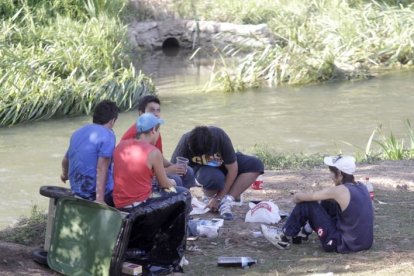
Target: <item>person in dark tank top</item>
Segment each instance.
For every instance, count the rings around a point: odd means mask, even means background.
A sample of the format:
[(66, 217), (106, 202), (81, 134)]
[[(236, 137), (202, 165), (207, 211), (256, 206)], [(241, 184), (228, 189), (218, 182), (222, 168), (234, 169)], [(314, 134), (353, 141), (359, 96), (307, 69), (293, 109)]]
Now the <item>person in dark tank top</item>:
[(264, 237), (278, 248), (283, 249), (289, 248), (291, 243), (301, 243), (303, 240), (307, 240), (309, 235), (314, 231), (318, 236), (324, 250), (330, 252), (347, 253), (370, 249), (373, 243), (373, 222), (374, 218), (371, 200), (367, 189), (363, 183), (356, 182), (353, 175), (356, 169), (355, 160), (352, 156), (339, 156), (324, 157), (324, 163), (329, 166), (329, 170), (335, 186), (314, 192), (299, 192), (294, 195), (293, 200), (296, 205), (282, 229), (282, 232), (276, 233), (270, 230), (264, 225), (261, 226)]

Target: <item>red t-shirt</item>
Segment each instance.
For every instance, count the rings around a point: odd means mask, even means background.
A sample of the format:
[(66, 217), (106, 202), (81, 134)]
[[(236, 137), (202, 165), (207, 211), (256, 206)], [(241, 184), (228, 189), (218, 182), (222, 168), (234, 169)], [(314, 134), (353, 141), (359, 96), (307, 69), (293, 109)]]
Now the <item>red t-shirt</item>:
[(139, 141), (135, 139), (129, 139), (120, 142), (116, 147), (113, 154), (114, 166), (114, 182), (113, 199), (116, 207), (121, 208), (136, 202), (144, 201), (149, 198), (152, 188), (153, 171), (149, 169), (147, 164), (148, 154), (157, 148), (147, 142)]
[[(121, 141), (124, 140), (131, 139), (135, 139), (136, 137), (137, 132), (136, 128), (136, 124), (133, 124), (124, 134), (121, 139)], [(162, 140), (161, 135), (160, 133), (159, 137), (156, 142), (155, 147), (157, 147), (161, 152), (161, 153), (163, 152), (162, 147)]]

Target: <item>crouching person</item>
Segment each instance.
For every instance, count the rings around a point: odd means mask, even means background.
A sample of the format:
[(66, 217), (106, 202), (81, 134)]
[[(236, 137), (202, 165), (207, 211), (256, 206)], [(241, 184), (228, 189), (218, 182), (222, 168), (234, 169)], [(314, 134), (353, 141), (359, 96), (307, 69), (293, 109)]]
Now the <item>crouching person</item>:
[[(116, 147), (114, 151), (114, 189), (113, 194), (115, 206), (116, 207), (125, 211), (130, 211), (135, 207), (144, 202), (148, 202), (153, 198), (168, 197), (187, 190), (186, 188), (180, 187), (176, 187), (175, 181), (167, 177), (163, 164), (163, 157), (160, 151), (154, 146), (160, 134), (160, 125), (165, 122), (158, 118), (151, 113), (143, 113), (137, 120), (137, 134), (135, 139), (123, 140)], [(153, 193), (152, 186), (153, 175), (156, 176), (158, 183), (161, 188), (157, 193)]]
[(300, 243), (302, 239), (306, 239), (311, 232), (308, 226), (315, 231), (325, 251), (343, 253), (355, 252), (371, 248), (373, 241), (373, 210), (371, 200), (366, 187), (361, 183), (355, 182), (353, 174), (356, 168), (354, 158), (350, 156), (334, 156), (332, 157), (325, 157), (324, 163), (329, 166), (330, 173), (335, 186), (314, 192), (306, 193), (295, 193), (293, 200), (297, 204), (282, 229), (283, 233), (270, 233), (266, 226), (262, 225), (262, 231), (266, 239), (280, 249), (284, 249), (288, 248), (291, 242), (296, 243)]

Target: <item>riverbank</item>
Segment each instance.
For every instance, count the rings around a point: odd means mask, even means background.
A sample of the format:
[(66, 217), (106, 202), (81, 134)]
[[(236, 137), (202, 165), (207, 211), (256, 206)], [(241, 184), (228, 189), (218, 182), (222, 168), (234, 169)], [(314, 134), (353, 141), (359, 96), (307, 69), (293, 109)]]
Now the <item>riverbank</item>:
[[(414, 160), (382, 161), (371, 164), (360, 164), (356, 174), (357, 179), (369, 176), (374, 186), (376, 199), (380, 201), (375, 203), (375, 240), (373, 248), (369, 251), (352, 254), (329, 254), (322, 251), (314, 234), (308, 244), (293, 246), (290, 250), (284, 251), (277, 250), (262, 237), (254, 238), (251, 231), (259, 231), (259, 224), (244, 223), (244, 217), (248, 209), (247, 202), (239, 207), (233, 207), (236, 217), (234, 221), (225, 223), (217, 239), (208, 239), (200, 238), (189, 246), (185, 257), (189, 260), (189, 266), (185, 267), (187, 275), (296, 275), (334, 272), (335, 275), (347, 274), (354, 275), (388, 275), (392, 274), (409, 275), (414, 274), (413, 230), (414, 210)], [(305, 169), (266, 171), (264, 177), (264, 190), (247, 190), (245, 194), (245, 201), (271, 199), (278, 205), (281, 210), (289, 211), (293, 206), (290, 193), (299, 190), (315, 190), (332, 185), (326, 167), (316, 167)], [(43, 241), (41, 237), (27, 247), (1, 242), (0, 247), (0, 270), (7, 275), (40, 273), (38, 275), (56, 275), (51, 271), (41, 267), (31, 261), (29, 252)], [(258, 260), (258, 264), (247, 270), (220, 268), (216, 265), (217, 257), (222, 255), (233, 256), (250, 256)], [(200, 196), (200, 189), (191, 192), (196, 196)], [(6, 240), (3, 229), (0, 235), (2, 241)], [(215, 217), (215, 214), (208, 214), (203, 217)]]
[(368, 79), (376, 75), (391, 71), (412, 70), (414, 60), (414, 37), (413, 33), (414, 17), (414, 6), (411, 1), (397, 1), (341, 0), (331, 1), (315, 0), (311, 1), (289, 0), (270, 1), (262, 0), (235, 1), (231, 0), (207, 1), (185, 0), (175, 1), (161, 0), (155, 1), (138, 1), (145, 13), (141, 13), (140, 18), (148, 20), (178, 18), (198, 21), (207, 20), (245, 24), (266, 24), (274, 36), (280, 38), (283, 42), (273, 45), (251, 49), (235, 44), (229, 45), (220, 51), (221, 57), (242, 56), (233, 62), (221, 58), (222, 63), (214, 73), (209, 90), (218, 90), (232, 92), (250, 88), (267, 86), (274, 87), (282, 84), (297, 85), (319, 82), (343, 80)]

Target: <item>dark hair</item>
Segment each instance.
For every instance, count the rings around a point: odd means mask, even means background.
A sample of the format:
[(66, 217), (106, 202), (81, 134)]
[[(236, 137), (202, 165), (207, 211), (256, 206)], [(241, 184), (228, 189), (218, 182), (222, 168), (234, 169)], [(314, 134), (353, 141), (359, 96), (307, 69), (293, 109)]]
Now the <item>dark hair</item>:
[(113, 119), (117, 119), (120, 111), (115, 102), (108, 100), (104, 100), (100, 102), (96, 105), (96, 106), (93, 113), (93, 123), (103, 125), (109, 122), (109, 121)]
[(213, 136), (210, 130), (207, 126), (197, 126), (190, 132), (189, 137), (188, 144), (191, 152), (196, 155), (210, 154), (213, 146), (214, 140)]
[(329, 166), (329, 170), (334, 173), (335, 177), (338, 177), (340, 173), (341, 174), (343, 178), (342, 179), (342, 184), (347, 183), (355, 183), (355, 180), (353, 175), (347, 174), (341, 171), (337, 168), (332, 166)]
[(154, 102), (160, 105), (161, 105), (159, 98), (153, 95), (146, 95), (148, 96), (141, 97), (138, 104), (138, 111), (144, 113), (145, 113), (145, 111), (146, 107), (149, 103)]

